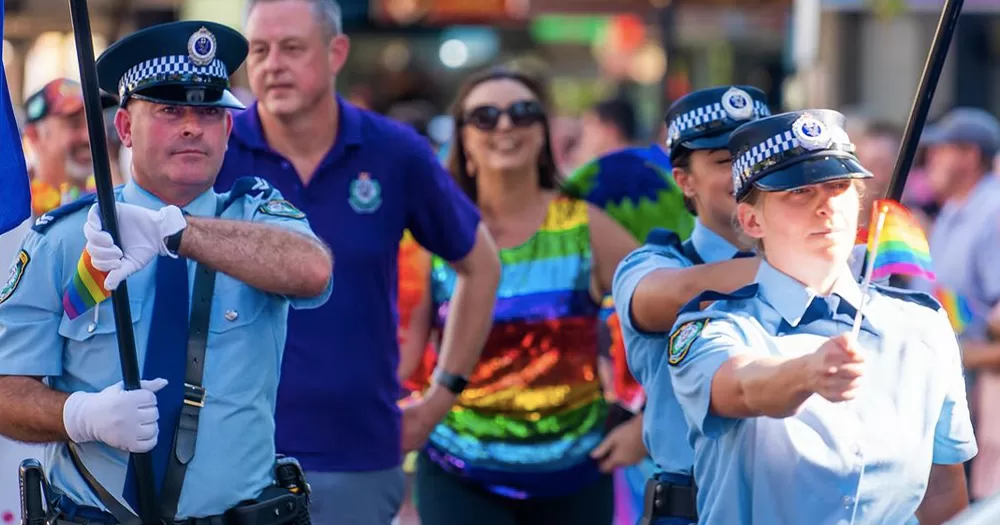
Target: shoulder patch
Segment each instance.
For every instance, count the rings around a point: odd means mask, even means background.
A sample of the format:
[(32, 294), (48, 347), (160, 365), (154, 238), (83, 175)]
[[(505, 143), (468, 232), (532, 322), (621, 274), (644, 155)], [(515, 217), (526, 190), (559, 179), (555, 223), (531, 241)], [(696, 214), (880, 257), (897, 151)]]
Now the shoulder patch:
[(238, 199), (248, 196), (263, 199), (269, 198), (273, 191), (273, 187), (266, 181), (259, 177), (241, 177), (235, 181), (231, 188), (223, 207), (227, 208)]
[(668, 363), (675, 366), (681, 363), (688, 353), (692, 345), (708, 324), (709, 319), (698, 319), (700, 320), (690, 321), (683, 324), (676, 329), (670, 337), (668, 351)]
[(11, 266), (6, 282), (0, 290), (0, 304), (4, 303), (14, 292), (17, 288), (24, 274), (25, 269), (30, 261), (30, 257), (26, 251), (21, 249)]
[(39, 233), (44, 233), (54, 224), (61, 219), (85, 208), (89, 208), (97, 199), (96, 194), (87, 194), (72, 202), (45, 213), (38, 217), (34, 222), (32, 229)]
[(923, 292), (912, 290), (893, 287), (883, 284), (873, 282), (871, 286), (884, 295), (905, 301), (918, 304), (936, 311), (943, 308), (942, 304), (935, 298), (931, 295)]
[(645, 244), (648, 244), (660, 246), (672, 246), (679, 249), (681, 242), (680, 237), (673, 231), (663, 228), (654, 228), (646, 235)]
[(678, 315), (700, 311), (702, 303), (707, 302), (738, 300), (743, 300), (753, 298), (757, 293), (758, 285), (754, 283), (729, 293), (724, 293), (711, 290), (706, 290), (683, 306), (678, 313)]
[(294, 219), (303, 219), (307, 216), (301, 211), (288, 201), (283, 199), (276, 199), (265, 202), (258, 207), (258, 211), (263, 214)]

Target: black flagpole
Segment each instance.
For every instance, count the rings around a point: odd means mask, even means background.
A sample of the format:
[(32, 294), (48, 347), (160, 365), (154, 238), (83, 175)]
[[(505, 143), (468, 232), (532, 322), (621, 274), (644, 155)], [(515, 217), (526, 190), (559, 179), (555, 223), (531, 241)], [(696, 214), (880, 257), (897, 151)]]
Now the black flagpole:
[[(116, 244), (120, 245), (109, 159), (93, 46), (87, 0), (69, 0), (86, 115), (95, 175), (97, 195), (103, 227), (109, 233)], [(125, 389), (135, 390), (140, 388), (140, 375), (135, 345), (126, 281), (122, 281), (112, 293), (112, 297), (121, 368)], [(139, 509), (136, 509), (143, 523), (147, 525), (158, 523), (152, 463), (149, 453), (132, 454), (131, 459), (135, 467)]]
[(946, 0), (939, 21), (902, 139), (886, 197), (897, 201), (901, 199), (907, 178), (917, 150), (920, 136), (924, 127), (936, 87), (938, 83), (960, 14), (964, 0)]

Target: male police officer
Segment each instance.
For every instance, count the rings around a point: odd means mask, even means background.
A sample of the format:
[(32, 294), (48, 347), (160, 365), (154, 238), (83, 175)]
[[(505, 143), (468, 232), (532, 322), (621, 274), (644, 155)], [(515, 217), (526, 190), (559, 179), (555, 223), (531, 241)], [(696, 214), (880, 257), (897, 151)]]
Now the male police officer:
[(644, 439), (646, 446), (661, 472), (656, 477), (660, 483), (647, 485), (646, 521), (666, 525), (685, 525), (696, 521), (695, 502), (692, 479), (693, 453), (687, 439), (685, 422), (672, 390), (665, 354), (666, 336), (680, 307), (705, 289), (733, 290), (751, 282), (759, 262), (756, 258), (733, 259), (743, 247), (732, 223), (735, 204), (732, 198), (731, 157), (726, 146), (730, 133), (741, 124), (770, 114), (763, 91), (748, 86), (726, 86), (697, 91), (677, 100), (667, 112), (668, 137), (667, 144), (675, 180), (684, 192), (686, 204), (698, 216), (690, 239), (682, 244), (674, 233), (666, 230), (654, 230), (647, 238), (647, 244), (625, 258), (616, 272), (613, 295), (620, 320), (630, 369), (643, 386), (648, 397), (644, 415)]
[[(211, 188), (220, 167), (232, 121), (226, 109), (242, 107), (229, 90), (228, 77), (244, 61), (248, 46), (241, 34), (210, 22), (179, 22), (147, 28), (114, 44), (96, 62), (102, 88), (120, 93), (121, 106), (114, 122), (124, 145), (133, 148), (134, 179), (116, 191), (121, 247), (115, 245), (102, 227), (94, 200), (85, 198), (41, 216), (24, 242), (0, 300), (0, 432), (19, 441), (47, 443), (46, 467), (64, 521), (82, 523), (128, 523), (135, 519), (122, 502), (136, 509), (133, 473), (127, 452), (151, 452), (162, 518), (166, 521), (211, 518), (204, 523), (219, 523), (241, 511), (286, 520), (287, 508), (273, 504), (290, 493), (275, 485), (273, 409), (289, 304), (302, 309), (323, 304), (331, 291), (332, 258), (312, 233), (304, 215), (261, 180), (250, 178), (238, 182), (229, 194), (216, 194)], [(101, 286), (113, 290), (127, 277), (137, 353), (144, 380), (140, 390), (123, 392), (111, 301), (103, 301)]]

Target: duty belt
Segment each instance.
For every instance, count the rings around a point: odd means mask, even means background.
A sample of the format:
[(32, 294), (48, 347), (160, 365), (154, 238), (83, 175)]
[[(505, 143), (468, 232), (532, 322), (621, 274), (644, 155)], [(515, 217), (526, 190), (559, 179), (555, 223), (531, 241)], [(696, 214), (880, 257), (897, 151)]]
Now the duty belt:
[(696, 490), (692, 477), (673, 474), (659, 473), (647, 482), (644, 495), (644, 517), (648, 518), (650, 522), (657, 518), (671, 517), (688, 519), (697, 522), (697, 514)]

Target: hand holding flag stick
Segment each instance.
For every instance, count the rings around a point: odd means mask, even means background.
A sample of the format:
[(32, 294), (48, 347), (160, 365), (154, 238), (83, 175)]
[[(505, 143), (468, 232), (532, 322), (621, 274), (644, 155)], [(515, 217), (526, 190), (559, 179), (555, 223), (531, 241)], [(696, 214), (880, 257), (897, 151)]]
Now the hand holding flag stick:
[[(110, 172), (110, 164), (97, 76), (87, 0), (69, 0), (74, 35), (93, 162), (98, 201), (104, 230), (109, 233), (116, 244), (120, 244), (114, 194)], [(111, 293), (123, 382), (127, 391), (140, 389), (140, 376), (126, 282), (122, 283)], [(138, 514), (144, 525), (153, 525), (160, 522), (153, 475), (152, 457), (148, 453), (133, 454), (131, 459), (135, 467), (138, 499)], [(77, 299), (81, 298), (86, 289), (80, 289)], [(92, 294), (91, 299), (96, 300), (97, 291)], [(79, 283), (86, 288), (86, 283)]]

